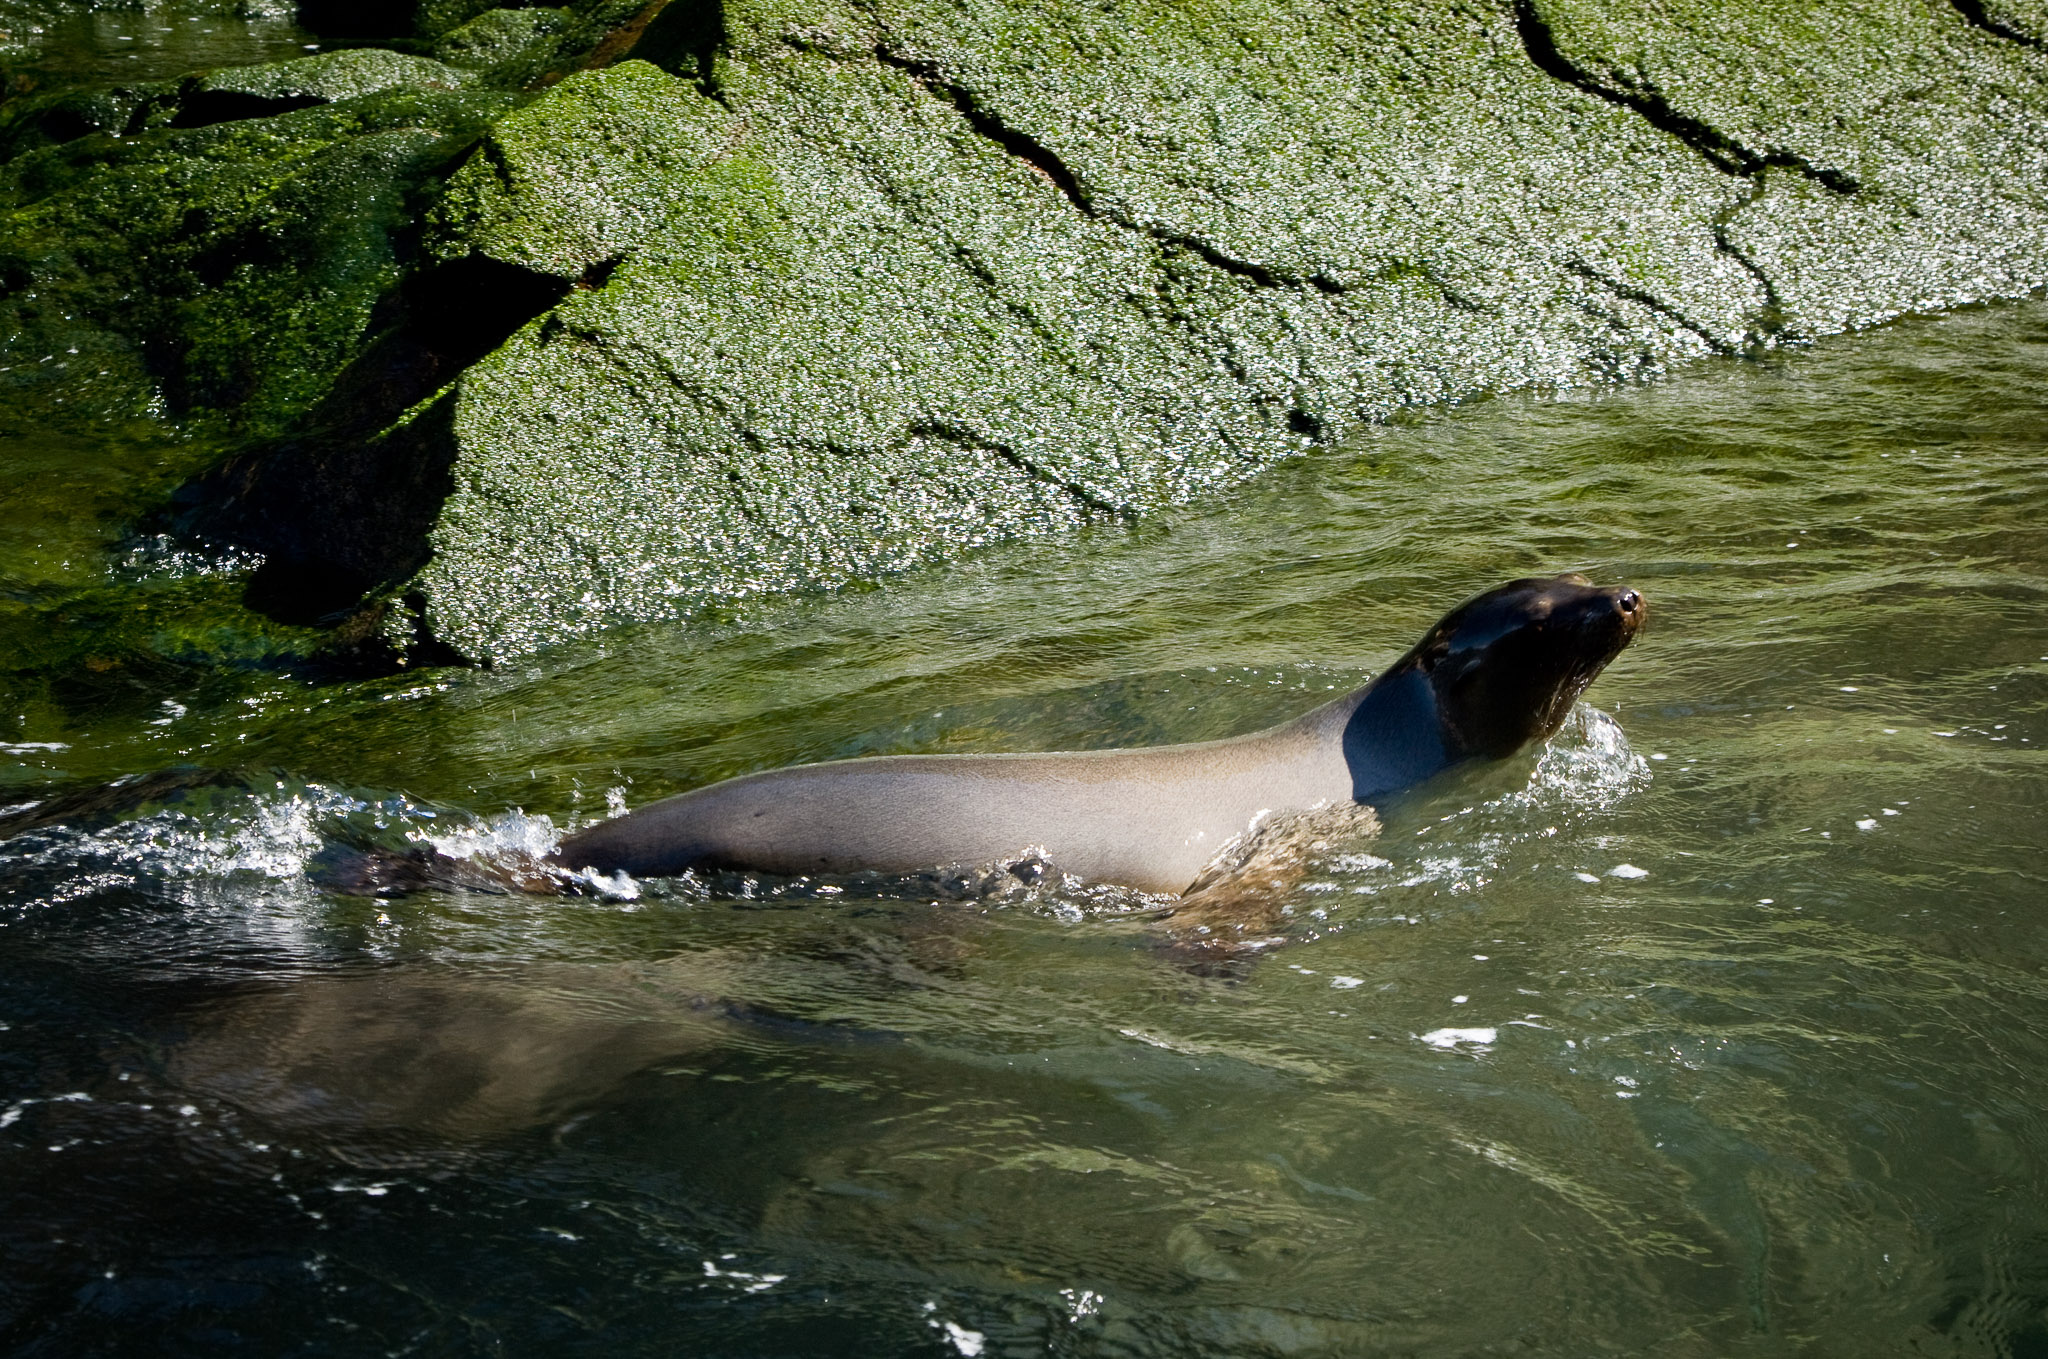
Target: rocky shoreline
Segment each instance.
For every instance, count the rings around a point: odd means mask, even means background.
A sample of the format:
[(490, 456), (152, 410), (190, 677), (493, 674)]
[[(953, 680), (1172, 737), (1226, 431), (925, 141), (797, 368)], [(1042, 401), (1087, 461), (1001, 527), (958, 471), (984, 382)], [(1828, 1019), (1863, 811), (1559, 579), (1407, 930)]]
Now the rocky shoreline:
[(0, 117), (0, 399), (173, 420), (232, 451), (159, 508), (162, 523), (264, 556), (249, 599), (274, 616), (417, 659), (501, 660), (617, 622), (688, 617), (769, 592), (860, 582), (996, 541), (1129, 517), (1231, 487), (1280, 459), (1414, 404), (1624, 379), (2048, 285), (2048, 8), (2030, 0), (1672, 3), (1630, 11), (1571, 0), (1356, 5), (1337, 0), (1120, 0), (1095, 6), (1003, 0), (777, 0), (493, 9), (440, 0), (354, 16), (350, 45), (288, 61), (130, 84), (14, 90)]

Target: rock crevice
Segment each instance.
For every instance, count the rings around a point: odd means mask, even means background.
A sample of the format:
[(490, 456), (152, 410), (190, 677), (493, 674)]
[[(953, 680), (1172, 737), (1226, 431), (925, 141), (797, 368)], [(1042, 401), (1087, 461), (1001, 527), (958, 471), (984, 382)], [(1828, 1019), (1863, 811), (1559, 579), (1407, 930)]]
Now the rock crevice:
[(1596, 284), (1618, 298), (1638, 304), (1661, 316), (1665, 316), (1696, 336), (1715, 353), (1727, 356), (1738, 352), (1737, 348), (1705, 326), (1693, 320), (1667, 302), (1644, 289), (1627, 284), (1604, 273), (1582, 260), (1570, 260), (1565, 266), (1571, 272)]
[(1816, 167), (1804, 157), (1781, 149), (1755, 150), (1705, 120), (1678, 111), (1652, 78), (1616, 69), (1607, 81), (1565, 57), (1536, 0), (1514, 0), (1516, 28), (1531, 62), (1547, 75), (1595, 97), (1638, 114), (1652, 126), (1692, 148), (1715, 167), (1733, 175), (1754, 178), (1769, 166), (1791, 170), (1838, 194), (1854, 194), (1861, 188), (1855, 177), (1835, 168)]
[(1002, 442), (988, 439), (960, 426), (940, 421), (927, 421), (911, 427), (912, 436), (948, 442), (968, 451), (985, 451), (1009, 464), (1025, 475), (1072, 498), (1076, 505), (1092, 515), (1107, 519), (1128, 519), (1133, 517), (1128, 507), (1113, 504), (1081, 485), (1039, 465)]
[(2048, 48), (2048, 41), (2038, 33), (2029, 32), (1994, 10), (1987, 0), (1950, 0), (1955, 9), (1971, 26), (2001, 39), (2039, 50)]
[(873, 50), (877, 60), (910, 76), (918, 86), (949, 102), (978, 134), (1027, 166), (1058, 190), (1075, 209), (1092, 218), (1153, 237), (1162, 244), (1187, 253), (1218, 270), (1264, 288), (1307, 287), (1332, 294), (1344, 292), (1342, 284), (1319, 274), (1303, 279), (1281, 276), (1263, 265), (1234, 257), (1194, 235), (1141, 224), (1104, 208), (1087, 194), (1076, 176), (1054, 150), (1008, 124), (977, 102), (969, 88), (948, 78), (936, 63), (906, 56), (879, 42)]

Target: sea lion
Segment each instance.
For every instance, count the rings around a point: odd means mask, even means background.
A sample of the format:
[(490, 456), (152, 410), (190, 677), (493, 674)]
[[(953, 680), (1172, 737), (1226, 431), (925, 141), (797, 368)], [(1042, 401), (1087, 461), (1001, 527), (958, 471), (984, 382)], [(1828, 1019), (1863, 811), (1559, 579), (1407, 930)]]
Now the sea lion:
[(567, 837), (552, 858), (562, 868), (658, 877), (693, 868), (733, 868), (783, 874), (907, 873), (943, 864), (991, 862), (1030, 850), (1081, 879), (1175, 895), (1188, 888), (1219, 853), (1274, 814), (1383, 798), (1467, 760), (1504, 757), (1557, 731), (1576, 698), (1638, 631), (1647, 607), (1633, 588), (1596, 588), (1582, 575), (1519, 579), (1476, 596), (1445, 615), (1411, 650), (1369, 685), (1279, 726), (1234, 738), (1173, 746), (1055, 753), (878, 757), (800, 766), (739, 777), (663, 800)]

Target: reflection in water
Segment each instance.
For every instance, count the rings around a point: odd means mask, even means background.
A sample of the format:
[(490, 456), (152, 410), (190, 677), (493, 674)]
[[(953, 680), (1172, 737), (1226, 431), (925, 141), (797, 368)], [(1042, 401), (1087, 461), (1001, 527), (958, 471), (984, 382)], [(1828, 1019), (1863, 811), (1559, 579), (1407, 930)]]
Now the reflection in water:
[[(319, 688), (256, 673), (90, 719), (37, 709), (8, 738), (10, 807), (178, 764), (294, 771), (44, 819), (0, 848), (0, 1326), (15, 1345), (117, 1350), (136, 1334), (236, 1338), (251, 1349), (779, 1353), (1539, 1353), (2028, 1355), (2048, 1341), (2048, 940), (2040, 916), (2048, 728), (2048, 307), (2034, 304), (1925, 320), (1647, 389), (1488, 402), (1381, 430), (1175, 520), (1013, 548), (873, 594), (791, 602), (711, 627), (633, 629), (507, 670)], [(318, 881), (330, 850), (436, 845), (474, 860), (550, 842), (560, 828), (750, 768), (871, 753), (1153, 744), (1255, 730), (1356, 685), (1459, 597), (1512, 574), (1574, 567), (1643, 586), (1659, 616), (1545, 752), (1440, 781), (1379, 809), (1379, 831), (1310, 837), (1271, 898), (1284, 943), (1210, 976), (1159, 945), (1163, 903), (1072, 891), (1060, 881), (675, 879), (572, 898), (443, 888), (391, 900), (342, 896)]]
[(39, 89), (160, 81), (212, 68), (288, 60), (318, 49), (320, 40), (291, 21), (289, 4), (243, 6), (244, 13), (180, 14), (174, 6), (138, 5), (131, 8), (92, 6), (56, 13), (36, 24), (16, 22), (0, 40), (0, 54), (13, 58), (7, 63), (16, 77)]
[(716, 999), (677, 988), (685, 980), (667, 968), (534, 967), (501, 976), (414, 965), (309, 980), (236, 998), (192, 1019), (194, 1034), (171, 1055), (168, 1071), (177, 1083), (218, 1098), (281, 1127), (335, 1132), (405, 1130), (469, 1139), (557, 1121), (604, 1095), (642, 1068), (716, 1045), (730, 1024)]

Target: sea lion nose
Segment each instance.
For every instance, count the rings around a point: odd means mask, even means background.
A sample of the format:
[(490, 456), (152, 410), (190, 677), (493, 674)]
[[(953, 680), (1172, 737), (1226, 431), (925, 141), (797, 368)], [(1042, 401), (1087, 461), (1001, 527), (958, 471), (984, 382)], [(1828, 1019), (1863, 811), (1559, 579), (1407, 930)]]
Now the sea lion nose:
[(1623, 614), (1635, 615), (1641, 607), (1641, 595), (1633, 589), (1623, 589), (1616, 597), (1616, 602)]

